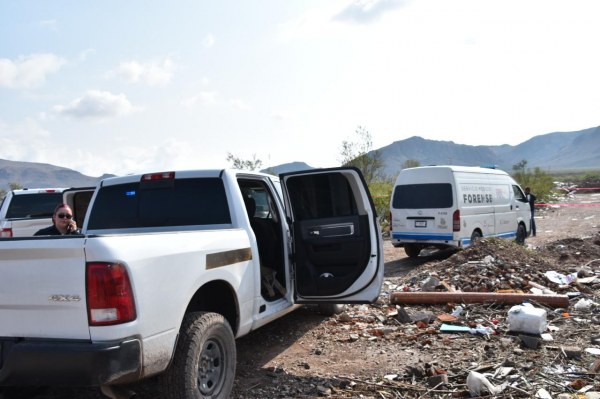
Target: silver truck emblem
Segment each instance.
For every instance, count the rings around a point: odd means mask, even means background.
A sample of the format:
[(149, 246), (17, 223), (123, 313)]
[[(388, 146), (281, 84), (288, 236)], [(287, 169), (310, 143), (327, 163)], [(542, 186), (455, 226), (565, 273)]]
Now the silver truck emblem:
[(56, 295), (51, 295), (48, 299), (49, 301), (56, 302), (79, 302), (82, 298), (78, 295), (74, 295), (54, 294)]

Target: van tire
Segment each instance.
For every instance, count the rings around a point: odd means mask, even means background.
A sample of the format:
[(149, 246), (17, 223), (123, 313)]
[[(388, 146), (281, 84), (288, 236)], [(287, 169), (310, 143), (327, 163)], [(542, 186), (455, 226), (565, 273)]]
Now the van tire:
[(482, 235), (480, 231), (478, 230), (474, 230), (471, 236), (471, 240), (470, 244), (472, 245), (473, 244), (477, 241), (482, 238)]
[(422, 247), (416, 244), (404, 244), (404, 249), (407, 256), (411, 258), (415, 258), (418, 257), (421, 251)]
[(236, 363), (236, 351), (234, 334), (229, 324), (223, 316), (217, 313), (199, 312), (194, 312), (186, 315), (182, 323), (172, 364), (160, 378), (161, 397), (171, 399), (228, 399), (234, 383)]
[(519, 224), (517, 229), (516, 236), (516, 243), (520, 245), (524, 245), (527, 234), (527, 232), (525, 227), (523, 224)]

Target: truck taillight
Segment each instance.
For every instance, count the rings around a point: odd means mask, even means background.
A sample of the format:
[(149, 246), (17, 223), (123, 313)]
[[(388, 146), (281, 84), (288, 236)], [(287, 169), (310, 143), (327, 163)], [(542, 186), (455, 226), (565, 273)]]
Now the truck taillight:
[(2, 228), (0, 231), (0, 238), (9, 238), (13, 237), (12, 228)]
[(173, 180), (175, 177), (175, 172), (161, 172), (159, 173), (151, 173), (142, 175), (141, 180), (142, 181), (166, 180)]
[(453, 221), (453, 232), (457, 232), (461, 230), (460, 221), (460, 209), (459, 211), (458, 209), (454, 211), (452, 219)]
[(87, 264), (86, 276), (87, 286), (87, 300), (89, 324), (92, 326), (98, 326), (111, 325), (129, 322), (136, 319), (135, 303), (129, 277), (126, 269), (124, 265), (117, 263), (109, 263), (91, 262)]

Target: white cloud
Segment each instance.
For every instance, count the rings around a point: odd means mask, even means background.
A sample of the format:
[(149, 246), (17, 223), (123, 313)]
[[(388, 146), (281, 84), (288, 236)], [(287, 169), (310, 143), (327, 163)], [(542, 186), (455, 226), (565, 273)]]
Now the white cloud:
[(94, 55), (96, 52), (96, 50), (92, 48), (89, 48), (79, 53), (78, 59), (83, 62), (87, 60), (89, 56)]
[(285, 110), (276, 110), (271, 113), (271, 117), (276, 120), (279, 121), (283, 121), (291, 119), (293, 117), (293, 113), (289, 111)]
[(143, 173), (174, 170), (195, 169), (203, 167), (213, 167), (226, 166), (224, 155), (219, 155), (222, 159), (221, 163), (214, 160), (215, 155), (198, 158), (198, 147), (192, 143), (184, 140), (175, 140), (169, 139), (149, 145), (140, 146), (139, 143), (132, 143), (124, 139), (114, 146), (115, 148), (107, 153), (100, 153), (96, 151), (81, 151), (74, 153), (69, 165), (62, 165), (73, 169), (90, 176), (99, 176), (105, 173), (110, 173), (120, 175), (135, 173)]
[(85, 119), (89, 118), (98, 119), (112, 118), (129, 114), (137, 110), (129, 101), (124, 94), (114, 94), (104, 91), (90, 90), (84, 96), (73, 101), (66, 106), (60, 105), (55, 106), (54, 110), (57, 114), (78, 119)]
[(27, 56), (21, 56), (14, 61), (6, 58), (0, 58), (0, 87), (15, 88), (31, 88), (39, 86), (45, 82), (47, 75), (58, 72), (63, 65), (66, 64), (66, 60), (53, 54), (34, 54)]
[(133, 84), (145, 84), (151, 86), (165, 86), (170, 82), (173, 74), (174, 64), (172, 60), (168, 57), (159, 62), (155, 62), (141, 63), (137, 61), (129, 61), (123, 62), (114, 70), (108, 73), (108, 77), (118, 76)]
[(57, 31), (58, 29), (58, 24), (57, 20), (44, 20), (40, 22), (40, 26), (43, 28), (45, 28), (53, 31)]
[(250, 108), (250, 106), (240, 99), (230, 99), (228, 102), (229, 105), (240, 110), (249, 110)]
[[(218, 162), (203, 159), (204, 164), (199, 164), (197, 148), (193, 143), (181, 140), (169, 139), (149, 145), (139, 145), (136, 140), (130, 141), (128, 137), (124, 137), (99, 144), (115, 147), (109, 151), (93, 146), (74, 148), (69, 148), (69, 157), (63, 157), (57, 158), (57, 152), (64, 151), (63, 139), (56, 142), (56, 137), (33, 119), (27, 119), (18, 124), (10, 125), (0, 119), (0, 159), (44, 163), (72, 169), (89, 176), (100, 176), (105, 173), (109, 173), (121, 175), (153, 171), (191, 169), (200, 167), (219, 166)], [(225, 163), (223, 154), (221, 164)]]
[(356, 0), (343, 9), (339, 14), (334, 17), (335, 20), (356, 22), (357, 23), (370, 23), (378, 20), (385, 14), (403, 6), (406, 2), (406, 0)]
[(218, 94), (215, 92), (211, 92), (205, 91), (207, 92), (201, 92), (194, 96), (184, 99), (181, 103), (185, 106), (191, 108), (199, 105), (202, 106), (208, 106), (217, 105), (218, 101), (217, 100)]
[[(353, 30), (353, 24), (343, 23), (350, 22), (361, 24), (370, 24), (375, 27), (374, 31), (369, 31), (370, 35), (376, 34), (381, 27), (377, 25), (383, 16), (407, 4), (409, 0), (339, 0), (333, 1), (321, 2), (318, 7), (309, 9), (299, 16), (280, 25), (280, 31), (279, 38), (284, 41), (311, 38), (336, 37), (346, 40)], [(365, 32), (358, 32), (360, 36)], [(398, 24), (393, 24), (396, 28)]]
[(203, 40), (202, 43), (205, 48), (209, 48), (213, 47), (215, 43), (215, 39), (213, 35), (212, 34), (208, 34)]
[(241, 110), (248, 110), (252, 108), (242, 100), (237, 98), (227, 99), (222, 99), (217, 91), (203, 91), (194, 96), (183, 99), (181, 102), (182, 105), (188, 108), (193, 108), (199, 106), (213, 106), (230, 107), (235, 108)]
[(49, 160), (46, 155), (47, 145), (51, 136), (49, 132), (37, 124), (35, 120), (29, 118), (17, 125), (8, 125), (0, 120), (0, 158), (4, 159), (17, 161), (26, 160), (29, 162), (48, 162)]

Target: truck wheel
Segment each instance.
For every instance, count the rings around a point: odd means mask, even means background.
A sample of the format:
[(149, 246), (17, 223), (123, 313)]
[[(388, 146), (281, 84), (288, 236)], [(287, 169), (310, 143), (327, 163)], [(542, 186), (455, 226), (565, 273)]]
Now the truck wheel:
[(328, 303), (318, 304), (318, 312), (324, 315), (329, 316), (337, 315), (342, 313), (344, 308), (344, 305), (340, 304)]
[(409, 257), (414, 258), (418, 257), (420, 253), (422, 248), (418, 245), (414, 244), (404, 244), (404, 248), (405, 252)]
[(527, 232), (525, 227), (523, 224), (519, 224), (518, 227), (516, 234), (516, 240), (517, 244), (522, 245), (524, 245), (527, 234)]
[(174, 357), (170, 366), (160, 378), (160, 388), (162, 392), (162, 397), (170, 399), (228, 399), (233, 386), (236, 364), (236, 357), (235, 338), (230, 326), (223, 316), (215, 313), (195, 312), (186, 315), (182, 323)]

